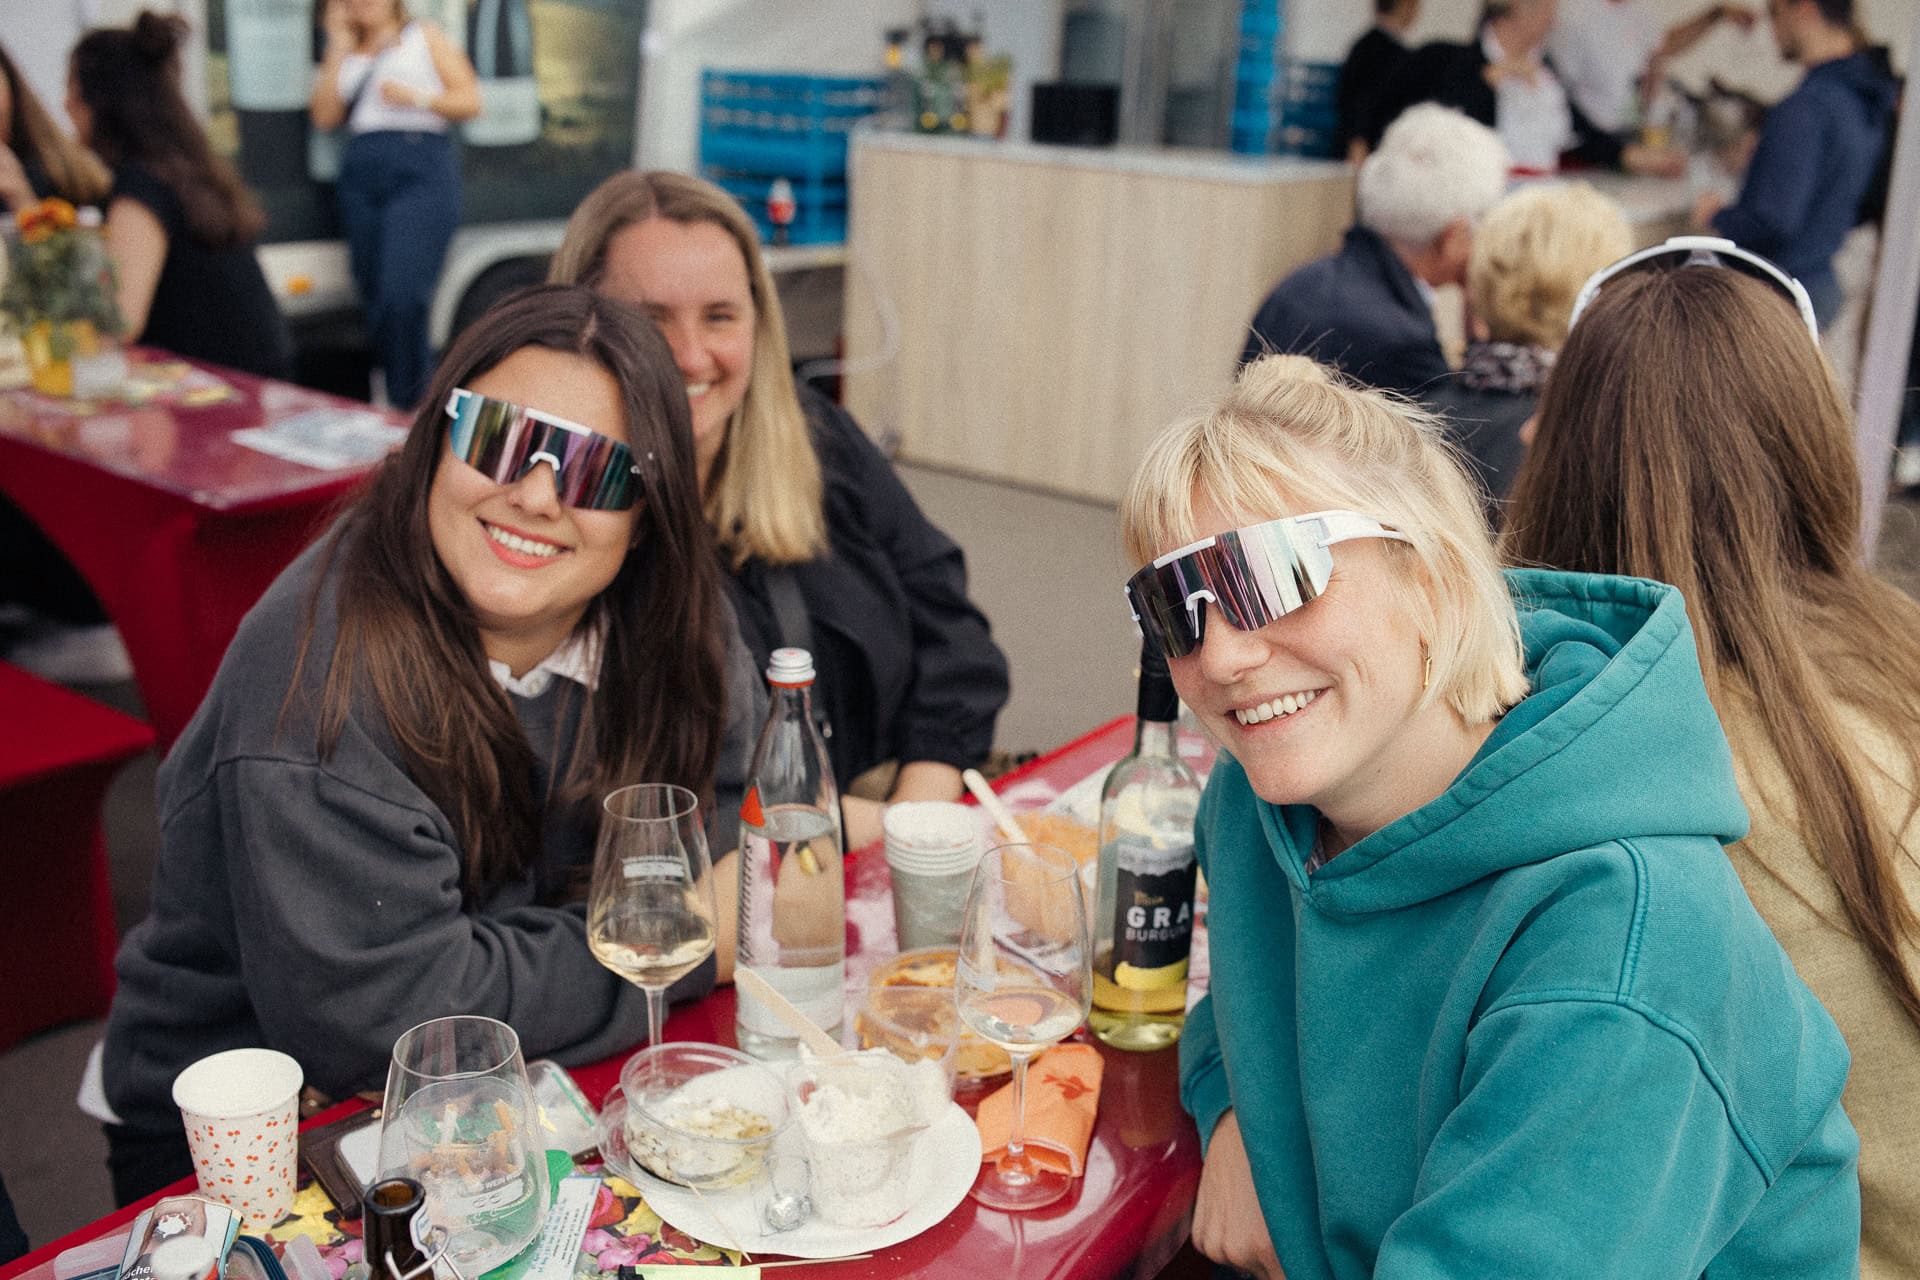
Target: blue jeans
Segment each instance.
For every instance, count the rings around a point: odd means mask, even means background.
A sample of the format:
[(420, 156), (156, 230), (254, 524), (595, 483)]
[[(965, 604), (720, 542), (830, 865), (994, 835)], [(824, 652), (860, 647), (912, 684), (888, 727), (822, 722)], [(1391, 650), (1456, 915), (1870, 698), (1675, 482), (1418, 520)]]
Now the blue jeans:
[(395, 406), (411, 409), (424, 394), (433, 368), (426, 327), (433, 292), (459, 217), (460, 181), (454, 148), (446, 134), (378, 130), (352, 137), (343, 158), (337, 190), (355, 284), (361, 296), (377, 363), (383, 369), (388, 397)]

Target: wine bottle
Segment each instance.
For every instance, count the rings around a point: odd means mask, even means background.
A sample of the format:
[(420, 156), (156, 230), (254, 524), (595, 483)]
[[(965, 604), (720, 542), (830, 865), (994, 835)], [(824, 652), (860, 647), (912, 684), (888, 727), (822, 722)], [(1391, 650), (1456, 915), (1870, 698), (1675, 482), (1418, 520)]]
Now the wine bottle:
[[(751, 968), (830, 1035), (837, 1033), (842, 1017), (845, 958), (845, 905), (839, 801), (831, 763), (810, 706), (815, 672), (807, 650), (786, 648), (774, 650), (768, 672), (772, 708), (753, 755), (742, 812), (737, 964)], [(761, 1058), (793, 1057), (797, 1052), (797, 1037), (763, 1004), (742, 990), (737, 993), (736, 1037), (742, 1050)]]
[(1176, 726), (1179, 704), (1163, 655), (1143, 644), (1135, 741), (1132, 751), (1111, 769), (1102, 791), (1090, 1026), (1102, 1041), (1120, 1048), (1144, 1051), (1166, 1047), (1177, 1040), (1183, 1028), (1196, 877), (1192, 829), (1202, 787), (1176, 748)]

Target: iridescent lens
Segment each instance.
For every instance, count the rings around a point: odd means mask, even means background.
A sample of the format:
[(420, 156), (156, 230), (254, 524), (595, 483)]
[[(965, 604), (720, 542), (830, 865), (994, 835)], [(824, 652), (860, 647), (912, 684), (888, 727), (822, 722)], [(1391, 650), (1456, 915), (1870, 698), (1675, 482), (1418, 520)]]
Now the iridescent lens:
[(459, 388), (451, 394), (446, 411), (449, 421), (449, 445), (456, 456), (497, 483), (513, 484), (533, 468), (545, 463), (553, 468), (556, 493), (563, 504), (583, 509), (616, 510), (631, 508), (639, 498), (638, 471), (628, 446), (584, 427)]

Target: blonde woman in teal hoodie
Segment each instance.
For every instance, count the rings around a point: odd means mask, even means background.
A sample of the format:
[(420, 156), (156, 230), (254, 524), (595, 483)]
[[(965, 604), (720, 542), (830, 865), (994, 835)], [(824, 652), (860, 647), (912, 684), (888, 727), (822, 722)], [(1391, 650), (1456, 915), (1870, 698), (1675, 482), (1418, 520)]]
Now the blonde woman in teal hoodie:
[(1340, 1280), (1452, 1277), (1852, 1277), (1858, 1269), (1857, 1139), (1839, 1103), (1849, 1058), (1837, 1031), (1754, 911), (1719, 846), (1746, 833), (1747, 820), (1678, 592), (1645, 580), (1540, 572), (1500, 573), (1475, 493), (1432, 422), (1396, 399), (1339, 384), (1303, 358), (1254, 362), (1215, 406), (1170, 428), (1151, 446), (1122, 503), (1123, 537), (1141, 569), (1126, 585), (1142, 630), (1168, 653), (1176, 686), (1225, 750), (1202, 805), (1195, 838), (1211, 889), (1212, 993), (1194, 1009), (1181, 1044), (1183, 1101), (1208, 1145), (1192, 1234), (1202, 1253), (1271, 1279)]

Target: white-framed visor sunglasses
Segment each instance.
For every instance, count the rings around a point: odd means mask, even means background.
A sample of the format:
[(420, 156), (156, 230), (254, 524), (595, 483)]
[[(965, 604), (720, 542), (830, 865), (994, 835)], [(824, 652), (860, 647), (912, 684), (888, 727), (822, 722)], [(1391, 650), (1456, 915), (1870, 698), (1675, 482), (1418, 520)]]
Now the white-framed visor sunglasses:
[(1810, 296), (1799, 281), (1768, 260), (1722, 238), (1703, 236), (1676, 236), (1660, 244), (1636, 252), (1596, 272), (1584, 283), (1574, 302), (1569, 323), (1571, 329), (1606, 284), (1618, 276), (1634, 271), (1667, 270), (1701, 266), (1726, 268), (1762, 281), (1793, 302), (1815, 343), (1819, 342), (1819, 328)]
[(1409, 542), (1407, 535), (1371, 517), (1345, 510), (1330, 510), (1270, 520), (1208, 537), (1160, 556), (1128, 579), (1124, 589), (1136, 622), (1146, 640), (1170, 658), (1186, 657), (1202, 645), (1208, 602), (1230, 626), (1243, 630), (1256, 630), (1313, 600), (1325, 590), (1332, 569), (1332, 545), (1359, 538), (1381, 538)]
[(557, 497), (566, 506), (592, 510), (624, 510), (636, 505), (641, 495), (640, 469), (629, 446), (571, 421), (458, 387), (451, 392), (444, 412), (449, 420), (448, 443), (455, 456), (499, 484), (513, 484), (541, 463), (552, 466)]

